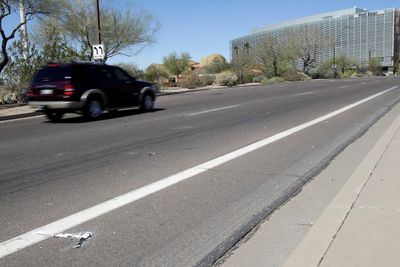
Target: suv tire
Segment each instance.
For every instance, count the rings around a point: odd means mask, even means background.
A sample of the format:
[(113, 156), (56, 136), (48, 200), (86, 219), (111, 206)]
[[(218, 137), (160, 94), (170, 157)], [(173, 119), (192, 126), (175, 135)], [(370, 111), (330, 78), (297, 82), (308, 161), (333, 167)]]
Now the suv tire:
[(99, 118), (102, 115), (103, 111), (103, 106), (101, 102), (98, 98), (91, 98), (87, 100), (87, 101), (83, 111), (85, 118), (89, 120), (95, 120)]
[(46, 109), (45, 114), (49, 120), (53, 122), (57, 122), (60, 121), (64, 114), (63, 112), (55, 110), (47, 110)]
[(144, 95), (142, 101), (141, 100), (140, 110), (144, 112), (148, 112), (153, 111), (154, 107), (154, 98), (148, 93)]

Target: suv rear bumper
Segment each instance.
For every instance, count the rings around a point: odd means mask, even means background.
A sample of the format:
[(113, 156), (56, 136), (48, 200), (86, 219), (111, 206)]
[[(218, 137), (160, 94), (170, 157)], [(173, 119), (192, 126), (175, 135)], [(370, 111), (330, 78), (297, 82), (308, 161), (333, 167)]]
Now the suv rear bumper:
[(40, 110), (45, 109), (81, 109), (84, 105), (84, 103), (83, 102), (71, 101), (30, 101), (29, 104), (32, 107)]

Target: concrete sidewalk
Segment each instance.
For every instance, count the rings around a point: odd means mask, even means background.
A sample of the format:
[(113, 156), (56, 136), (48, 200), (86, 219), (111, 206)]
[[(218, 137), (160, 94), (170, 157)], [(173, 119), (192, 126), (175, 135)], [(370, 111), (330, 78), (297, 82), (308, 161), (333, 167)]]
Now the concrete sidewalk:
[[(400, 165), (399, 161), (400, 149), (400, 108), (396, 107), (385, 126), (378, 124), (377, 128), (383, 127), (379, 136), (374, 140), (370, 137), (366, 137), (350, 146), (344, 159), (339, 159), (331, 164), (337, 171), (325, 175), (322, 171), (320, 181), (311, 182), (302, 191), (268, 219), (261, 224), (249, 237), (217, 265), (228, 266), (294, 266), (298, 267), (327, 266), (400, 266)], [(315, 201), (325, 201), (321, 196), (327, 188), (327, 178), (343, 174), (341, 168), (346, 169), (352, 163), (350, 159), (356, 156), (360, 157), (359, 163), (352, 168), (339, 188), (323, 206), (320, 213), (315, 218), (315, 222), (309, 221), (299, 221), (299, 212), (304, 216), (311, 212), (308, 209), (322, 204)], [(364, 145), (373, 141), (367, 151), (360, 151)], [(293, 243), (285, 246), (279, 243), (278, 239), (286, 239), (286, 243)], [(280, 259), (274, 259), (273, 253), (279, 254)], [(282, 228), (289, 234), (282, 234)], [(307, 229), (293, 228), (301, 226)], [(316, 203), (308, 205), (307, 201)], [(279, 229), (276, 224), (282, 224)], [(281, 232), (277, 235), (271, 232)]]
[(399, 266), (400, 262), (400, 171), (399, 157), (400, 153), (400, 115), (364, 159), (344, 186), (325, 210), (286, 262), (284, 266), (394, 266)]

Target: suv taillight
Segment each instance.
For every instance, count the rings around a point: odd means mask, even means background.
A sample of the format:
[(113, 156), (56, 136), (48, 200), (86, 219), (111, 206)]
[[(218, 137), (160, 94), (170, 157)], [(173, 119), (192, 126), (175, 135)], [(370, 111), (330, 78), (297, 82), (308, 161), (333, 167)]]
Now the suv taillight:
[(75, 89), (73, 87), (70, 82), (65, 82), (64, 87), (64, 97), (69, 97), (73, 95)]
[(34, 91), (32, 87), (33, 86), (29, 87), (29, 89), (27, 91), (27, 96), (29, 97), (34, 96)]

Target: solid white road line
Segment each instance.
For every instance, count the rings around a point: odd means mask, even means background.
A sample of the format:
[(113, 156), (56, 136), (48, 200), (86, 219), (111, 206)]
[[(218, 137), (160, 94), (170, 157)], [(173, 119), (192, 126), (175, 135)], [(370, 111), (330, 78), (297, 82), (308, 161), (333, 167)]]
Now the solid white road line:
[(0, 244), (0, 258), (1, 258), (46, 239), (62, 232), (66, 230), (81, 224), (138, 200), (183, 181), (244, 155), (268, 145), (316, 124), (324, 121), (362, 104), (397, 88), (396, 86), (366, 98), (347, 106), (325, 115), (287, 130), (219, 157), (196, 166), (148, 185), (137, 189), (104, 202), (41, 227), (1, 243)]
[(229, 109), (241, 106), (239, 105), (234, 105), (230, 106), (224, 107), (213, 109), (208, 110), (192, 113), (186, 115), (189, 116), (193, 116), (207, 113), (217, 111), (226, 110), (224, 109)]

